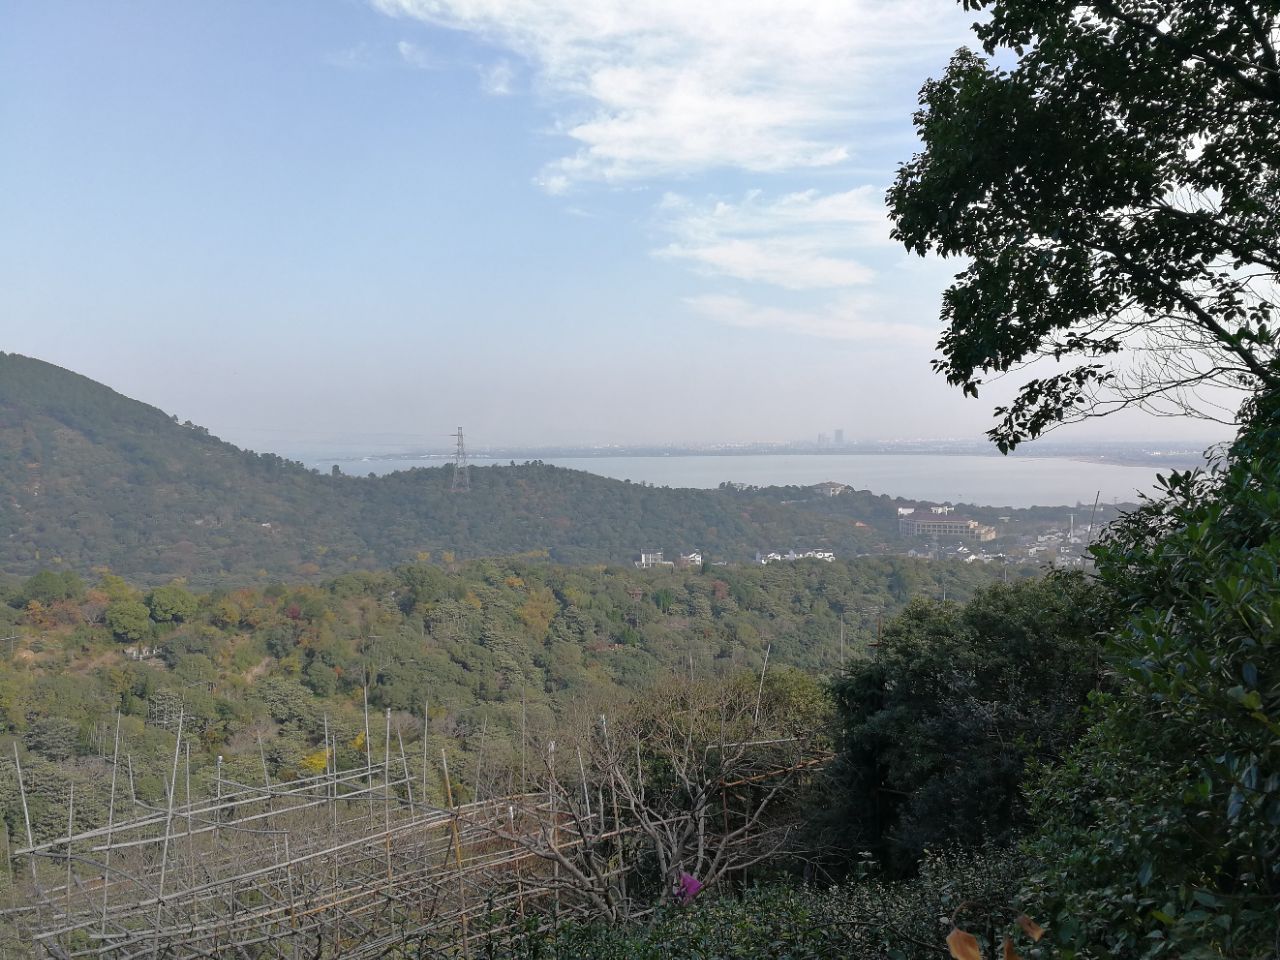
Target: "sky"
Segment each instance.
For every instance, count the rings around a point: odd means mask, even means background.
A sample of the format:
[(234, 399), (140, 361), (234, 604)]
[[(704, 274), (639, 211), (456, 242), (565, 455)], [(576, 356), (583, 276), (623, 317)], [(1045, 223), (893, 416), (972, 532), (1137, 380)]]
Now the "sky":
[[(1012, 382), (967, 401), (932, 371), (940, 293), (961, 264), (910, 257), (892, 242), (882, 199), (897, 167), (918, 149), (910, 122), (919, 89), (970, 36), (972, 15), (950, 0), (314, 0), (187, 2), (9, 0), (0, 20), (0, 346), (81, 372), (243, 446), (293, 455), (444, 447), (458, 424), (474, 445), (697, 443), (806, 439), (841, 428), (848, 439), (980, 437)], [(1220, 438), (1210, 425), (1127, 415), (1058, 432), (1060, 440)]]

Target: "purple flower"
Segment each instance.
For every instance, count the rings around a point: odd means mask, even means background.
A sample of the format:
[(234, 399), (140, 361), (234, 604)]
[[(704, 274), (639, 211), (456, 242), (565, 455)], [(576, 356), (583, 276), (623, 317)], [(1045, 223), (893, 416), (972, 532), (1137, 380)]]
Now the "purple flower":
[(702, 882), (692, 875), (686, 872), (681, 873), (675, 894), (677, 901), (682, 904), (687, 904), (692, 901), (704, 886)]

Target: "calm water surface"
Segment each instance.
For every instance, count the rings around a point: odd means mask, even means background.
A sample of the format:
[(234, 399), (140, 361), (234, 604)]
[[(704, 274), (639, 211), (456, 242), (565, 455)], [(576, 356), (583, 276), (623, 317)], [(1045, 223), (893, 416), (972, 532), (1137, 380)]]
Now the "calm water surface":
[[(783, 455), (544, 458), (544, 462), (613, 478), (673, 487), (713, 488), (726, 481), (758, 485), (808, 485), (830, 480), (896, 497), (1014, 507), (1090, 504), (1100, 492), (1101, 502), (1132, 501), (1154, 487), (1157, 467), (1124, 466), (1050, 458), (915, 454), (852, 454), (848, 455)], [(344, 472), (360, 475), (447, 464), (449, 457), (429, 457), (420, 459), (371, 459), (312, 461), (323, 471), (336, 461)], [(473, 457), (473, 466), (508, 462)]]

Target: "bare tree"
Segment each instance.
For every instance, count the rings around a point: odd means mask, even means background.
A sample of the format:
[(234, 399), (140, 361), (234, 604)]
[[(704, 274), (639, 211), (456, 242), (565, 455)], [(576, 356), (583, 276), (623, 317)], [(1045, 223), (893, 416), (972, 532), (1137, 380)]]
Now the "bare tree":
[(767, 696), (764, 686), (747, 677), (730, 683), (672, 678), (611, 716), (602, 713), (580, 723), (576, 731), (543, 744), (541, 771), (519, 825), (514, 811), (502, 835), (553, 865), (551, 885), (588, 903), (595, 914), (615, 922), (671, 896), (685, 873), (707, 888), (782, 851), (796, 824), (792, 801), (800, 778), (824, 756), (815, 750), (814, 727), (803, 711), (792, 711), (785, 697)]

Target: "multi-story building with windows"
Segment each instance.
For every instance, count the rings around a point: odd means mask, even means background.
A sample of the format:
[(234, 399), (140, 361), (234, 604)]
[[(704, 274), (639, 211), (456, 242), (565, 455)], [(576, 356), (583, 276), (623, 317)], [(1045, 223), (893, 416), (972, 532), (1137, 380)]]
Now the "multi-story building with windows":
[(972, 519), (945, 514), (917, 511), (900, 517), (899, 522), (900, 535), (908, 537), (917, 536), (955, 537), (969, 540), (986, 541), (995, 539), (997, 535), (996, 529)]

